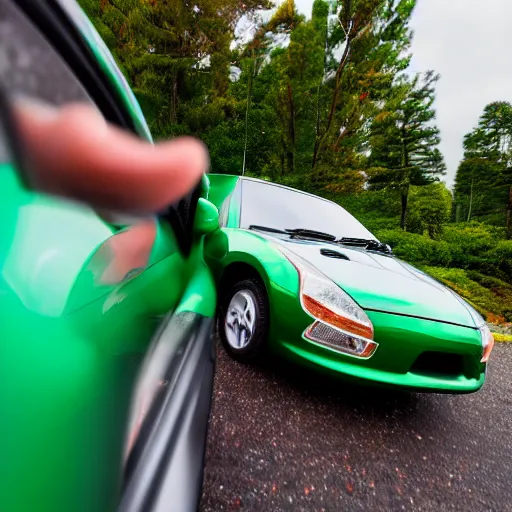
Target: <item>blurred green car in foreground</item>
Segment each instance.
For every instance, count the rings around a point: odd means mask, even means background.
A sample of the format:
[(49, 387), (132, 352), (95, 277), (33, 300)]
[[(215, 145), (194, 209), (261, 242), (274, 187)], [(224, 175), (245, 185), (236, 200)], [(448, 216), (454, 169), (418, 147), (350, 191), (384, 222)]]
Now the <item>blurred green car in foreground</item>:
[(354, 381), (424, 391), (455, 393), (475, 392), (484, 385), (487, 363), (493, 344), (493, 338), (482, 317), (458, 295), (420, 271), (393, 256), (391, 249), (377, 240), (366, 228), (340, 206), (315, 196), (263, 181), (235, 176), (210, 174), (211, 199), (219, 209), (222, 229), (209, 236), (208, 260), (220, 287), (218, 327), (223, 344), (231, 356), (246, 362), (259, 355), (266, 345), (297, 361), (336, 373)]
[(213, 277), (203, 258), (203, 236), (218, 228), (218, 210), (207, 200), (209, 187), (206, 176), (193, 193), (155, 217), (143, 219), (123, 218), (112, 212), (97, 212), (90, 206), (43, 194), (30, 184), (31, 166), (24, 143), (17, 132), (13, 100), (24, 97), (58, 106), (77, 101), (95, 105), (104, 117), (121, 128), (150, 141), (151, 137), (135, 98), (98, 35), (73, 0), (1, 0), (0, 5), (0, 102), (0, 222), (0, 396), (2, 453), (0, 459), (0, 511), (9, 512), (196, 511), (201, 489), (205, 443), (212, 390), (214, 357), (212, 336), (216, 297)]

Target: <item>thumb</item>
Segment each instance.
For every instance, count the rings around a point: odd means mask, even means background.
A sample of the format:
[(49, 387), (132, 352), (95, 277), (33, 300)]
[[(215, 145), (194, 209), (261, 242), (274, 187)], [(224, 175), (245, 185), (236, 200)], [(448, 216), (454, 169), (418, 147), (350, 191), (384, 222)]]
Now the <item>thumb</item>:
[(135, 213), (151, 213), (162, 209), (184, 196), (197, 184), (209, 165), (208, 153), (204, 145), (195, 139), (186, 137), (153, 145), (113, 125), (108, 124), (94, 107), (80, 104), (69, 105), (58, 109), (34, 103), (23, 102), (17, 105), (15, 110), (23, 140), (35, 166), (29, 177), (37, 189), (88, 203), (95, 207)]

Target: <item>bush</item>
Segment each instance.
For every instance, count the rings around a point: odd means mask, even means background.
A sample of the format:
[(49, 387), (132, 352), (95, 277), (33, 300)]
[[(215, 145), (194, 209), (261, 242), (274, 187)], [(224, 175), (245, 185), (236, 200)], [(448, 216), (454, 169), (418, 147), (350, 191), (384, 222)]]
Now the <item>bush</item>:
[(400, 204), (398, 193), (394, 191), (380, 190), (382, 191), (368, 191), (357, 194), (347, 195), (332, 195), (327, 198), (336, 202), (342, 206), (353, 215), (357, 218), (362, 215), (370, 215), (374, 217), (392, 219), (396, 220), (396, 225), (399, 226)]
[(426, 234), (433, 239), (439, 239), (443, 231), (444, 224), (450, 219), (452, 206), (452, 195), (443, 183), (432, 183), (434, 184), (418, 187), (411, 187), (407, 226), (409, 231), (420, 234)]
[(512, 240), (503, 240), (499, 241), (495, 248), (493, 248), (492, 253), (497, 263), (499, 270), (505, 274), (510, 278), (512, 278)]
[(441, 241), (435, 241), (425, 236), (398, 230), (387, 230), (377, 231), (376, 236), (383, 242), (389, 244), (392, 248), (395, 255), (400, 258), (414, 264), (440, 266), (450, 266), (453, 259), (451, 247), (447, 242)]
[(502, 281), (512, 283), (512, 241), (504, 240), (496, 240), (495, 228), (476, 223), (460, 225), (446, 225), (441, 240), (433, 240), (426, 236), (405, 232), (399, 229), (379, 229), (374, 231), (377, 238), (391, 246), (396, 256), (416, 265), (423, 265), (453, 267), (477, 272), (494, 277)]
[(399, 229), (400, 221), (400, 204), (398, 196), (395, 191), (367, 191), (362, 193), (349, 195), (331, 194), (323, 194), (326, 198), (338, 203), (361, 222), (368, 229), (374, 233), (378, 231)]
[(496, 236), (491, 227), (475, 222), (471, 223), (457, 224), (453, 224), (446, 226), (442, 239), (455, 247), (460, 248), (461, 252), (472, 254), (481, 254), (493, 248), (496, 244), (495, 240)]

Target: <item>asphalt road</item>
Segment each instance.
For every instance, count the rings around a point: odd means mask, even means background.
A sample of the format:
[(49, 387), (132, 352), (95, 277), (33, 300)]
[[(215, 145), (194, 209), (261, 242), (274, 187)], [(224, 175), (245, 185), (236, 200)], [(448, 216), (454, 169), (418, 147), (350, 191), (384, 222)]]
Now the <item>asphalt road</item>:
[(306, 511), (410, 510), (421, 511), (512, 511), (512, 344), (496, 346), (486, 385), (476, 394), (460, 396), (407, 394), (370, 391), (323, 378), (308, 371), (294, 369), (280, 360), (256, 368), (243, 366), (233, 361), (219, 347), (214, 403), (211, 420), (201, 511), (258, 510), (270, 512), (283, 510)]

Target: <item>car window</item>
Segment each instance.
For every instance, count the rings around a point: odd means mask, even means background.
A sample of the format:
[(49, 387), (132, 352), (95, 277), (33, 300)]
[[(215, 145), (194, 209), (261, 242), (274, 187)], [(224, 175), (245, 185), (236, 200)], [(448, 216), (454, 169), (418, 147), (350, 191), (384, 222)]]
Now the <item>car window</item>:
[[(1, 3), (0, 8), (0, 86), (9, 98), (24, 99), (53, 105), (57, 107), (76, 102), (96, 105), (81, 82), (64, 59), (27, 16), (14, 2), (9, 0)], [(137, 223), (140, 219), (107, 211), (96, 211), (108, 223), (121, 226), (127, 226)], [(4, 161), (5, 148), (0, 146), (0, 161)]]
[(219, 225), (222, 227), (231, 227), (234, 225), (236, 226), (239, 219), (234, 209), (238, 204), (238, 208), (240, 204), (241, 184), (243, 182), (239, 179), (234, 189), (223, 201), (219, 210)]
[(232, 199), (232, 194), (230, 194), (223, 202), (221, 207), (219, 211), (219, 225), (224, 228), (227, 224), (229, 211), (230, 204)]
[(8, 146), (7, 137), (6, 138), (5, 128), (2, 123), (2, 125), (0, 125), (0, 165), (3, 164), (8, 163), (10, 160), (10, 154)]
[(19, 97), (27, 97), (59, 106), (71, 102), (91, 102), (87, 92), (65, 63), (40, 32), (31, 23), (12, 1), (3, 1), (0, 5), (0, 80), (3, 87), (9, 95)]
[(248, 227), (252, 225), (260, 225), (277, 229), (290, 229), (297, 228), (308, 229), (330, 233), (340, 238), (344, 237), (376, 239), (365, 227), (343, 208), (329, 201), (308, 194), (262, 182), (244, 179), (242, 189), (241, 227)]

